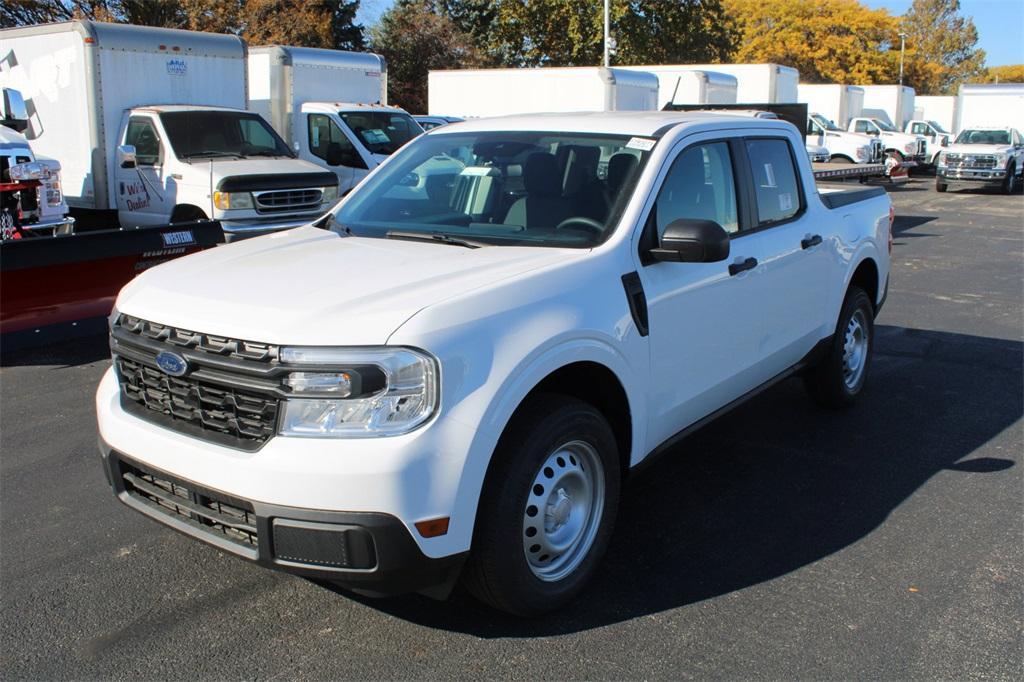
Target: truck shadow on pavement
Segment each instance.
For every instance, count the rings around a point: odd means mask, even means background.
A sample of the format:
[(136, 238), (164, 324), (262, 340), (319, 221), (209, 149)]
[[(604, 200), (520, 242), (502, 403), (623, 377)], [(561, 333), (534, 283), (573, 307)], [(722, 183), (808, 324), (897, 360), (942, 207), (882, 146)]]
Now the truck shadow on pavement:
[(971, 456), (978, 448), (1019, 421), (1024, 410), (1021, 342), (879, 325), (872, 375), (862, 401), (851, 410), (834, 412), (816, 408), (807, 399), (798, 380), (787, 381), (691, 436), (661, 461), (626, 482), (614, 538), (591, 584), (570, 607), (537, 620), (519, 620), (493, 612), (459, 590), (444, 604), (418, 596), (381, 600), (353, 597), (371, 607), (427, 627), (464, 632), (484, 638), (549, 636), (586, 630), (654, 614), (725, 595), (785, 575), (843, 550), (874, 532), (896, 508), (938, 472), (951, 471), (961, 475), (1014, 475), (1012, 459)]

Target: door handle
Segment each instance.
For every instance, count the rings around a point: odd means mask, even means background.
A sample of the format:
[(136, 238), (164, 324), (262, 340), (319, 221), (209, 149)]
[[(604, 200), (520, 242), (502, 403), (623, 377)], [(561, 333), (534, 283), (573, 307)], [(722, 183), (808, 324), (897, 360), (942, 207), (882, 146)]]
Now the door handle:
[(819, 235), (813, 235), (813, 236), (805, 238), (801, 240), (801, 245), (802, 249), (807, 249), (822, 243), (822, 237)]
[(749, 257), (740, 263), (734, 263), (729, 265), (729, 272), (730, 276), (734, 276), (742, 272), (753, 269), (758, 265), (757, 258)]

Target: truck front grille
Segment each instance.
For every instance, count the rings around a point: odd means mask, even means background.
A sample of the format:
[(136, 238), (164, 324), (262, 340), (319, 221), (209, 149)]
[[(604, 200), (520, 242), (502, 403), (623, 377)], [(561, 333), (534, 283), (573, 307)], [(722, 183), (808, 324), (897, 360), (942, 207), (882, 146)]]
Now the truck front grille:
[(239, 547), (242, 552), (255, 558), (258, 554), (257, 518), (250, 503), (197, 491), (187, 484), (119, 460), (119, 467), (125, 492), (149, 508), (184, 522), (206, 534), (222, 538)]
[(880, 163), (884, 161), (885, 153), (885, 148), (883, 143), (879, 140), (873, 139), (870, 146), (871, 152), (870, 162), (875, 163)]
[(323, 190), (315, 188), (279, 190), (254, 193), (257, 213), (273, 213), (291, 211), (313, 210), (320, 206), (323, 195)]
[(945, 159), (947, 166), (957, 168), (982, 169), (988, 169), (995, 168), (996, 164), (996, 157), (992, 155), (968, 155), (953, 153), (947, 153)]
[(927, 142), (924, 140), (917, 140), (917, 155), (926, 155), (927, 146)]
[[(111, 342), (113, 362), (119, 383), (121, 406), (133, 415), (172, 430), (221, 445), (249, 451), (257, 450), (276, 433), (280, 396), (280, 382), (271, 375), (276, 368), (279, 347), (197, 333), (121, 315), (113, 324)], [(155, 358), (166, 350), (186, 359), (187, 369), (182, 376), (173, 376), (160, 369)]]

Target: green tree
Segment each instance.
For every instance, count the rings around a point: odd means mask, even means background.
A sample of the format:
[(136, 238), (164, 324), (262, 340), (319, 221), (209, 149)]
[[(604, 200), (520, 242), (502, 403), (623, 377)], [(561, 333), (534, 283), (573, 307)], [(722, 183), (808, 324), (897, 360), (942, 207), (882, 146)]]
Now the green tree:
[(931, 66), (932, 78), (921, 79), (915, 74), (906, 74), (904, 83), (915, 88), (919, 95), (954, 93), (960, 82), (980, 78), (984, 73), (985, 52), (977, 47), (978, 33), (972, 20), (959, 14), (960, 0), (914, 0), (910, 8), (902, 19), (901, 28), (907, 34), (906, 41), (908, 49), (913, 51), (913, 61), (924, 62)]
[(382, 15), (378, 24), (370, 29), (370, 49), (384, 56), (388, 65), (388, 101), (415, 113), (427, 112), (427, 74), (431, 69), (464, 68), (481, 65), (482, 59), (471, 38), (457, 27), (450, 17), (438, 11), (433, 0), (399, 0)]

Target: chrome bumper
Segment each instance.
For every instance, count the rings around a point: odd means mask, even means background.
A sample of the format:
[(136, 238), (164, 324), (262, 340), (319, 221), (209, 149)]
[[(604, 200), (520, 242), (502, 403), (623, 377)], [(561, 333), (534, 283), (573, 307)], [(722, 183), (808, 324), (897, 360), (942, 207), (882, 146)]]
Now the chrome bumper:
[(268, 219), (243, 219), (235, 221), (221, 219), (220, 222), (228, 242), (308, 225), (321, 217), (324, 213), (315, 213), (302, 218), (295, 218), (287, 220), (282, 220), (274, 218)]
[(953, 181), (993, 183), (1000, 183), (1004, 181), (1007, 173), (1007, 169), (967, 169), (959, 168), (939, 167), (936, 172), (937, 176), (941, 178)]

